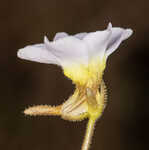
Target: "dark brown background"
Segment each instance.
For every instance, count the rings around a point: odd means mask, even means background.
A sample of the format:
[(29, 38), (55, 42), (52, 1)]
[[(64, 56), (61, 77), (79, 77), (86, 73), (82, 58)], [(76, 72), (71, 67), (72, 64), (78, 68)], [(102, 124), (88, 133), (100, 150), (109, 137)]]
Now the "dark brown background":
[(147, 149), (149, 132), (149, 98), (148, 94), (149, 74), (149, 35), (149, 2), (146, 0), (114, 0), (43, 0), (7, 0), (1, 1), (0, 8), (0, 58), (0, 132), (0, 150), (80, 150), (85, 131), (86, 121), (74, 123), (65, 121), (57, 117), (25, 117), (22, 112), (24, 108), (34, 104), (49, 104), (54, 105), (62, 103), (72, 92), (74, 87), (72, 86), (71, 81), (65, 78), (60, 68), (53, 65), (48, 65), (25, 61), (17, 58), (16, 55), (18, 49), (30, 44), (39, 43), (43, 41), (43, 36), (47, 35), (51, 41), (56, 32), (64, 31), (72, 34), (85, 31), (89, 32), (104, 29), (111, 20), (113, 26), (128, 27), (134, 30), (133, 36), (123, 43), (115, 53), (109, 58), (105, 72), (104, 79), (107, 84), (109, 93), (108, 104), (103, 116), (97, 123), (95, 133), (92, 144), (91, 150), (143, 150)]

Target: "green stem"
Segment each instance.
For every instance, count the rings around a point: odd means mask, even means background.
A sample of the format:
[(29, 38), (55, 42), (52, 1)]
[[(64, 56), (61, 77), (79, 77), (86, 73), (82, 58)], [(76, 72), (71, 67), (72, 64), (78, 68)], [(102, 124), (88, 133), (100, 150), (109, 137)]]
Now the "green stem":
[(83, 143), (81, 150), (89, 150), (89, 148), (92, 138), (93, 133), (96, 120), (101, 117), (102, 114), (105, 107), (106, 95), (106, 87), (103, 81), (102, 80), (101, 87), (100, 95), (99, 99), (100, 97), (99, 102), (99, 107), (97, 108), (92, 107), (95, 105), (94, 101), (94, 97), (92, 100), (92, 90), (91, 92), (89, 88), (88, 90), (88, 94), (89, 100), (88, 102), (91, 102), (87, 104), (91, 107), (87, 107), (91, 109), (87, 110), (89, 111), (89, 120), (87, 126), (86, 132)]
[(81, 150), (89, 150), (89, 147), (91, 142), (94, 129), (96, 119), (95, 119), (91, 117), (90, 117), (88, 122), (85, 136)]

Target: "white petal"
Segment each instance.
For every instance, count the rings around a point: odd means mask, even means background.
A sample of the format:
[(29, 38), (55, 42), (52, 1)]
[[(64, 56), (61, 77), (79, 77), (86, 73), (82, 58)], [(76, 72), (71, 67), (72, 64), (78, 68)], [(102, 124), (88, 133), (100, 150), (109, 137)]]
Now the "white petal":
[(25, 48), (19, 49), (19, 50), (17, 54), (18, 57), (22, 59), (33, 61), (43, 63), (51, 64), (55, 64), (59, 65), (59, 63), (56, 57), (51, 53), (47, 50), (44, 44), (35, 44), (37, 45), (26, 46)]
[(121, 42), (125, 40), (131, 36), (133, 32), (131, 29), (116, 28), (112, 28), (112, 33), (110, 37), (109, 42), (107, 46), (106, 57), (107, 55), (107, 57), (117, 49), (121, 43)]
[(83, 40), (87, 45), (89, 49), (89, 55), (92, 56), (98, 56), (102, 58), (104, 55), (108, 42), (111, 32), (111, 30), (110, 29), (106, 29), (108, 30), (94, 32), (90, 33), (86, 36), (85, 37)]
[(48, 36), (44, 36), (44, 44), (46, 48), (46, 49), (51, 50), (50, 46), (50, 42), (47, 37)]
[(69, 36), (52, 42), (50, 42), (45, 39), (45, 44), (46, 42), (47, 48), (48, 46), (51, 51), (52, 49), (52, 53), (60, 59), (62, 64), (69, 65), (71, 63), (80, 63), (87, 64), (88, 62), (88, 53), (85, 43), (80, 40), (72, 36)]
[(89, 33), (84, 32), (83, 33), (79, 33), (74, 35), (75, 37), (81, 40)]
[(58, 32), (60, 33), (56, 33), (56, 34), (53, 40), (54, 40), (54, 41), (68, 36), (68, 34), (64, 32)]
[(107, 27), (107, 30), (111, 30), (112, 28), (112, 23), (110, 22)]

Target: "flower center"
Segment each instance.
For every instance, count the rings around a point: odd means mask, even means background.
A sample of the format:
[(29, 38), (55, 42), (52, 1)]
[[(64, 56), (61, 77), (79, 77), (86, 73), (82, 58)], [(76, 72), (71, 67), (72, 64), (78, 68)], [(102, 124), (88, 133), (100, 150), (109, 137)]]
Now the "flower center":
[(74, 82), (75, 84), (83, 86), (91, 87), (95, 85), (100, 84), (100, 83), (102, 79), (102, 75), (105, 68), (105, 59), (102, 60), (102, 62), (99, 58), (97, 59), (92, 60), (87, 64), (89, 65), (79, 64), (71, 64), (68, 66), (64, 67), (64, 74)]

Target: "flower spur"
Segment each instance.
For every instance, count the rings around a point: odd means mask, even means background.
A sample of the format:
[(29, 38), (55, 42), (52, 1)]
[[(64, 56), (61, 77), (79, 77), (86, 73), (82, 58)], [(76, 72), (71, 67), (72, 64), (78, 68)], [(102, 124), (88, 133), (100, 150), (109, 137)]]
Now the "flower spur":
[(98, 118), (100, 118), (105, 107), (106, 99), (107, 95), (106, 91), (106, 87), (103, 80), (103, 73), (106, 66), (106, 62), (109, 55), (113, 53), (119, 46), (121, 43), (132, 35), (132, 30), (115, 27), (113, 28), (110, 22), (106, 30), (93, 32), (89, 33), (80, 33), (73, 36), (63, 32), (56, 34), (53, 41), (49, 41), (45, 35), (44, 39), (44, 43), (27, 46), (23, 48), (18, 51), (18, 57), (28, 60), (39, 62), (41, 63), (54, 64), (61, 66), (65, 75), (72, 80), (72, 81), (76, 86), (76, 88), (73, 95), (68, 98), (62, 105), (55, 106), (43, 105), (34, 106), (26, 109), (24, 113), (28, 115), (44, 115), (51, 116), (49, 115), (61, 116), (63, 119), (71, 121), (80, 121), (86, 118), (89, 119), (85, 136), (82, 147), (82, 150), (88, 150), (90, 145), (91, 139), (93, 132), (95, 123)]

